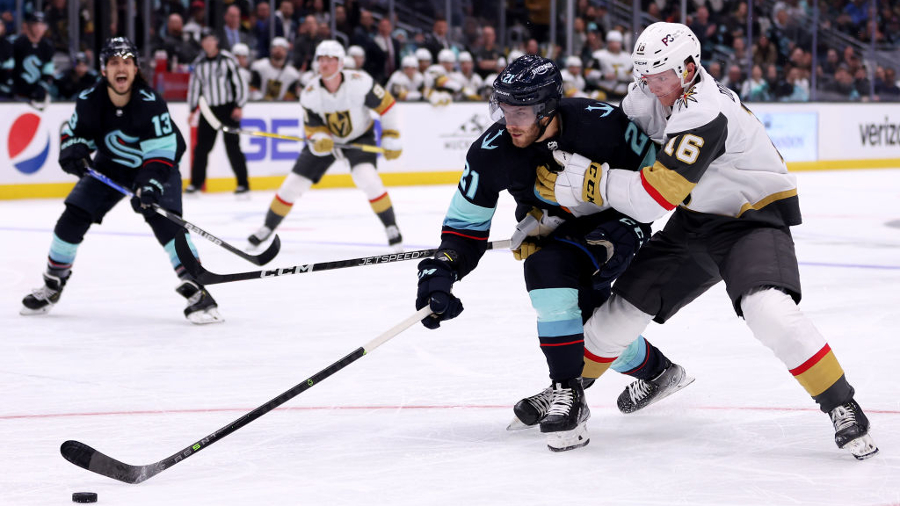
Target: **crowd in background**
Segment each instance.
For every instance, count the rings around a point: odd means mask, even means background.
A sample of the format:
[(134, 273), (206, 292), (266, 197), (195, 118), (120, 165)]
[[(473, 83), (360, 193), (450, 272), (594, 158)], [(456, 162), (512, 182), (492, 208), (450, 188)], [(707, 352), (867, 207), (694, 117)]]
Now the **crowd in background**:
[[(199, 41), (204, 28), (216, 31), (220, 47), (236, 56), (250, 85), (252, 100), (294, 100), (315, 73), (313, 56), (316, 45), (324, 39), (337, 39), (349, 51), (344, 67), (363, 69), (402, 99), (436, 104), (487, 99), (493, 79), (506, 63), (523, 54), (539, 54), (556, 60), (565, 71), (566, 94), (619, 101), (630, 81), (631, 29), (614, 19), (611, 3), (604, 0), (576, 0), (572, 54), (565, 54), (566, 28), (563, 8), (557, 23), (557, 44), (548, 43), (550, 30), (549, 0), (507, 0), (506, 41), (498, 41), (496, 1), (454, 0), (449, 23), (443, 0), (403, 2), (423, 15), (419, 24), (398, 26), (388, 15), (385, 0), (343, 0), (334, 5), (334, 32), (328, 0), (285, 0), (281, 1), (225, 0), (212, 11), (204, 0), (158, 0), (149, 22), (137, 24), (139, 45), (147, 29), (151, 46), (141, 51), (154, 57), (142, 62), (148, 81), (162, 87), (168, 81), (153, 78), (189, 75), (193, 61), (204, 54)], [(874, 39), (880, 48), (900, 47), (900, 2), (881, 1), (876, 12), (868, 0), (819, 1), (820, 27), (846, 34), (853, 42), (836, 47), (820, 44), (818, 61), (812, 61), (811, 4), (806, 0), (759, 1), (755, 4), (749, 41), (747, 2), (735, 0), (688, 0), (687, 23), (701, 40), (704, 63), (716, 79), (738, 92), (744, 101), (809, 101), (814, 72), (817, 100), (844, 101), (869, 100), (900, 101), (897, 68), (866, 59), (860, 49)], [(55, 74), (50, 92), (55, 100), (70, 100), (96, 79), (98, 68), (94, 52), (99, 34), (123, 35), (124, 1), (111, 0), (108, 31), (96, 29), (94, 2), (79, 2), (79, 52), (70, 54), (68, 0), (52, 0), (43, 2), (44, 37), (53, 45)], [(12, 72), (8, 48), (19, 24), (15, 18), (14, 0), (0, 0), (0, 57), (5, 75)], [(680, 21), (680, 0), (641, 0), (644, 21)], [(273, 75), (281, 81), (276, 88), (266, 85)], [(274, 29), (270, 26), (271, 8), (276, 8)], [(275, 96), (266, 90), (280, 89)], [(25, 2), (27, 11), (35, 2)]]

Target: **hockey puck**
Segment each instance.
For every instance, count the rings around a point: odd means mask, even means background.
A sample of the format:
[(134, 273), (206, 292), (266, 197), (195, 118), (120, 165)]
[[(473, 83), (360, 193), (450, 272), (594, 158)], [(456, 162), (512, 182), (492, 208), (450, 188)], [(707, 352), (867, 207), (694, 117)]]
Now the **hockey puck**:
[(93, 503), (97, 502), (98, 498), (97, 493), (89, 492), (75, 492), (72, 496), (72, 501), (78, 503)]

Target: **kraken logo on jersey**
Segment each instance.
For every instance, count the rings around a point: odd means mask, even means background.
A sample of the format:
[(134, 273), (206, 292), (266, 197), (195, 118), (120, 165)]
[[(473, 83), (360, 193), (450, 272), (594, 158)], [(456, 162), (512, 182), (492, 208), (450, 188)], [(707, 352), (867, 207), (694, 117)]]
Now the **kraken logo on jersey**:
[(143, 157), (143, 152), (137, 148), (130, 147), (127, 145), (136, 143), (140, 138), (131, 136), (125, 134), (118, 129), (107, 134), (104, 139), (106, 146), (111, 152), (120, 158), (114, 158), (115, 162), (128, 167), (135, 168), (140, 167)]
[(21, 77), (25, 81), (30, 84), (36, 83), (41, 77), (42, 61), (35, 55), (28, 55), (23, 62), (23, 67), (24, 71)]
[(352, 130), (352, 124), (350, 111), (338, 111), (326, 113), (326, 120), (329, 130), (337, 137), (345, 138), (349, 136)]

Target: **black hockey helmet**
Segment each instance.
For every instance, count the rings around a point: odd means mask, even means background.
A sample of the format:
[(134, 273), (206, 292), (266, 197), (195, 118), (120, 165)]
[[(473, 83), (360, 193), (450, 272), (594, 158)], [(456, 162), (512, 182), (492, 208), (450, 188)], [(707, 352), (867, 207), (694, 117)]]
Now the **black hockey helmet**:
[(544, 118), (551, 118), (555, 115), (563, 90), (563, 80), (558, 67), (552, 60), (535, 55), (526, 55), (518, 58), (512, 62), (498, 75), (493, 84), (493, 91), (490, 103), (491, 118), (495, 121), (504, 122), (504, 113), (499, 104), (506, 104), (514, 106), (533, 106), (535, 115), (535, 121), (539, 122)]
[(115, 56), (126, 58), (133, 58), (136, 67), (140, 68), (138, 57), (139, 53), (135, 44), (130, 41), (127, 37), (114, 37), (106, 40), (100, 54), (100, 59), (101, 69), (104, 70), (109, 59)]

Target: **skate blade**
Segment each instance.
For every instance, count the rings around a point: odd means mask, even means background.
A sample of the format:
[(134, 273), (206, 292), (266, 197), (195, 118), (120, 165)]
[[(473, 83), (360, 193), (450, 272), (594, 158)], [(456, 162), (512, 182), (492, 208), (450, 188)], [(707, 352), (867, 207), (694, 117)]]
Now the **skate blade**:
[(526, 430), (538, 427), (539, 424), (528, 425), (523, 422), (517, 417), (514, 416), (513, 420), (509, 423), (506, 429), (508, 431), (517, 431)]
[(193, 324), (200, 325), (225, 322), (216, 308), (210, 308), (208, 309), (194, 312), (187, 315), (187, 319)]
[(20, 310), (19, 314), (25, 316), (31, 316), (47, 314), (53, 306), (53, 304), (51, 304), (38, 309), (33, 309), (23, 306)]
[(586, 446), (590, 440), (587, 431), (586, 423), (581, 423), (575, 429), (568, 431), (563, 431), (547, 433), (547, 445), (550, 450), (554, 452), (562, 452), (571, 450)]
[(631, 414), (642, 410), (677, 392), (693, 383), (696, 379), (686, 375), (679, 384), (660, 395), (644, 406), (632, 411), (624, 411), (620, 408), (620, 412), (624, 414)]
[(845, 444), (843, 448), (847, 450), (858, 460), (865, 460), (874, 456), (879, 452), (872, 439), (868, 434), (867, 434)]

